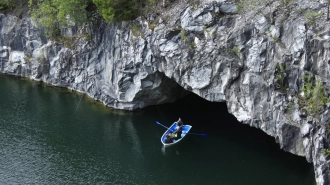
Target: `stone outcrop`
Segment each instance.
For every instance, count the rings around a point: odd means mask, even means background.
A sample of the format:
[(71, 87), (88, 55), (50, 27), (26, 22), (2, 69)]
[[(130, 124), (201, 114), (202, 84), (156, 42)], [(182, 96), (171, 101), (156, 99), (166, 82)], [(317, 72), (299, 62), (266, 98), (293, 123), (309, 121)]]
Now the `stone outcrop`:
[[(207, 100), (215, 102), (226, 102), (230, 113), (243, 123), (260, 129), (274, 137), (282, 149), (297, 155), (306, 157), (307, 161), (314, 164), (315, 177), (318, 185), (330, 184), (330, 159), (324, 150), (330, 148), (329, 135), (330, 104), (322, 108), (317, 115), (311, 115), (302, 107), (299, 99), (304, 85), (304, 75), (310, 74), (321, 81), (326, 88), (330, 89), (329, 79), (330, 69), (330, 27), (326, 19), (327, 1), (305, 1), (297, 0), (289, 4), (280, 4), (284, 1), (265, 1), (253, 10), (239, 14), (233, 0), (208, 0), (188, 5), (184, 1), (168, 6), (160, 16), (151, 14), (145, 19), (140, 18), (130, 23), (107, 24), (100, 20), (79, 27), (75, 26), (61, 29), (63, 35), (71, 37), (66, 45), (46, 39), (41, 28), (37, 28), (33, 22), (27, 17), (20, 19), (12, 16), (0, 14), (0, 72), (8, 74), (21, 76), (82, 92), (110, 107), (129, 110), (174, 101), (184, 96), (188, 92), (192, 92)], [(321, 14), (313, 24), (305, 14), (309, 9)]]

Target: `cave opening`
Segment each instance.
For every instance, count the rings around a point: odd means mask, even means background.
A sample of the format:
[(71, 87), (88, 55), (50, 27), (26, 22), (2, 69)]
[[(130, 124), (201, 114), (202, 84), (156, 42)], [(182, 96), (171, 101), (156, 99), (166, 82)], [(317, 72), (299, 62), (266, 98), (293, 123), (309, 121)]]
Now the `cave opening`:
[(145, 109), (166, 113), (169, 119), (175, 121), (180, 117), (184, 122), (184, 124), (188, 124), (193, 126), (191, 132), (206, 133), (211, 137), (217, 137), (215, 136), (225, 137), (235, 142), (240, 143), (249, 143), (256, 146), (256, 148), (259, 144), (270, 145), (274, 145), (279, 149), (279, 145), (275, 143), (275, 139), (262, 131), (258, 129), (242, 123), (237, 120), (233, 115), (229, 113), (227, 107), (226, 102), (212, 102), (208, 101), (193, 93), (186, 93), (186, 96), (176, 101), (176, 102), (153, 106), (150, 106)]
[[(226, 102), (211, 102), (204, 99), (193, 93), (189, 93), (187, 96), (174, 102), (161, 105), (147, 107), (148, 111), (157, 111), (156, 115), (162, 115), (167, 117), (174, 122), (180, 117), (183, 120), (184, 124), (188, 124), (193, 126), (191, 130), (192, 133), (197, 133), (208, 134), (207, 144), (214, 145), (214, 147), (219, 148), (215, 151), (224, 152), (228, 151), (225, 146), (218, 145), (215, 140), (224, 140), (234, 146), (242, 148), (250, 155), (252, 153), (268, 158), (274, 158), (284, 163), (280, 165), (290, 165), (290, 168), (293, 168), (299, 171), (303, 170), (307, 180), (312, 182), (314, 178), (314, 173), (312, 165), (306, 161), (305, 157), (301, 157), (282, 150), (273, 137), (268, 135), (261, 130), (239, 122), (233, 115), (228, 112)], [(244, 153), (236, 155), (245, 155)]]
[[(304, 157), (299, 157), (283, 150), (280, 147), (276, 142), (274, 137), (268, 135), (261, 130), (246, 124), (239, 122), (234, 115), (230, 114), (228, 111), (226, 102), (211, 102), (190, 91), (183, 88), (175, 81), (167, 77), (164, 73), (160, 73), (162, 80), (161, 89), (166, 96), (166, 97), (170, 97), (168, 102), (173, 102), (148, 106), (140, 110), (148, 112), (148, 114), (159, 115), (166, 117), (166, 120), (176, 121), (179, 117), (183, 120), (184, 124), (188, 124), (193, 126), (191, 132), (198, 133), (205, 133), (209, 135), (209, 137), (219, 137), (245, 147), (254, 148), (258, 150), (265, 147), (268, 152), (291, 155), (300, 158), (305, 161), (306, 161)], [(153, 118), (157, 120), (163, 118)]]

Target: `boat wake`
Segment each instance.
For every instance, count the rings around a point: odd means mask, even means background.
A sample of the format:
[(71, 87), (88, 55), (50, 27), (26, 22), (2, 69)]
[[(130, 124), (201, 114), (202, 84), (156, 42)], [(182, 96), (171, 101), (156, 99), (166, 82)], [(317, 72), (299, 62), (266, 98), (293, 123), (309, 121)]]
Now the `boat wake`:
[(163, 145), (161, 150), (163, 155), (165, 155), (166, 154), (165, 149), (166, 147)]

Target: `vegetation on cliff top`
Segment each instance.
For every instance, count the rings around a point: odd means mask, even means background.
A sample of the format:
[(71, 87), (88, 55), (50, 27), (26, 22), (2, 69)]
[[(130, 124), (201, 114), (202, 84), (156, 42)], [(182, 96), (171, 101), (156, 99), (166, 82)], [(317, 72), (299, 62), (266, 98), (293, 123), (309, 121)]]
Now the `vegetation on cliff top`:
[(153, 11), (154, 7), (158, 2), (155, 0), (0, 0), (0, 11), (4, 13), (9, 13), (20, 17), (22, 10), (29, 13), (32, 19), (40, 26), (44, 27), (45, 29), (46, 36), (52, 39), (56, 39), (60, 34), (60, 27), (74, 24), (79, 25), (91, 21), (96, 14), (100, 14), (106, 22), (114, 22), (132, 20), (144, 14), (148, 11)]
[(65, 26), (69, 25), (74, 23), (79, 25), (86, 22), (90, 21), (96, 13), (100, 13), (106, 22), (110, 22), (123, 21), (127, 20), (131, 20), (139, 16), (143, 8), (154, 2), (149, 0), (29, 0), (29, 12), (32, 18), (41, 26), (45, 27), (46, 34), (49, 38), (53, 39), (59, 36), (59, 29), (60, 25)]
[(28, 4), (27, 6), (28, 0), (0, 0), (0, 9), (1, 13), (9, 14), (22, 18), (23, 15), (27, 13), (28, 9)]

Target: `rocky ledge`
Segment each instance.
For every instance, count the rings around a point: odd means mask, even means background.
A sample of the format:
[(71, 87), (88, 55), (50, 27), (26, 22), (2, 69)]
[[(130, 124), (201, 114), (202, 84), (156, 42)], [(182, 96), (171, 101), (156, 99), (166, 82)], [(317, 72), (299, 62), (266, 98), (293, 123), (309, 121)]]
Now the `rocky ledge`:
[[(239, 12), (238, 6), (231, 0), (205, 0), (188, 4), (182, 1), (169, 5), (166, 0), (164, 10), (161, 14), (151, 14), (146, 18), (140, 18), (134, 21), (111, 24), (98, 20), (80, 27), (73, 25), (61, 28), (61, 33), (67, 39), (65, 44), (49, 40), (43, 35), (43, 30), (39, 28), (27, 17), (21, 19), (8, 15), (0, 14), (0, 72), (25, 77), (82, 92), (112, 108), (130, 110), (173, 101), (184, 96), (188, 92), (192, 92), (207, 100), (215, 102), (226, 102), (230, 113), (243, 123), (260, 129), (274, 137), (282, 149), (297, 155), (306, 157), (307, 161), (314, 164), (315, 177), (318, 185), (326, 185), (330, 183), (329, 132), (330, 104), (322, 105), (315, 111), (307, 104), (319, 101), (317, 98), (306, 100), (309, 83), (311, 89), (318, 84), (328, 98), (330, 86), (329, 80), (330, 70), (330, 25), (327, 19), (327, 1), (303, 1), (297, 0), (283, 5), (283, 1), (264, 1), (250, 11)], [(316, 11), (314, 18), (306, 14)]]

